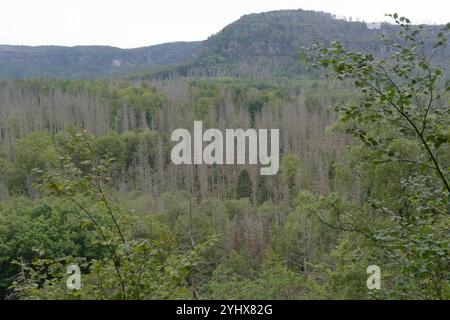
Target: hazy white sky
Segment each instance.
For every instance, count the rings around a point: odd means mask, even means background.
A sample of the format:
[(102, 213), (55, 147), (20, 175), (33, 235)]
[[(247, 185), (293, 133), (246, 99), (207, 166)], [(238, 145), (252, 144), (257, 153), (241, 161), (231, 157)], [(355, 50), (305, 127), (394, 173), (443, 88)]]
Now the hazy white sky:
[(396, 12), (407, 17), (418, 23), (446, 23), (450, 21), (450, 0), (267, 0), (104, 0), (0, 0), (0, 44), (45, 45), (108, 45), (126, 48), (145, 46), (164, 42), (202, 40), (219, 31), (225, 26), (245, 14), (282, 9), (303, 9), (329, 12), (342, 16), (357, 18), (367, 21), (385, 21), (384, 14)]

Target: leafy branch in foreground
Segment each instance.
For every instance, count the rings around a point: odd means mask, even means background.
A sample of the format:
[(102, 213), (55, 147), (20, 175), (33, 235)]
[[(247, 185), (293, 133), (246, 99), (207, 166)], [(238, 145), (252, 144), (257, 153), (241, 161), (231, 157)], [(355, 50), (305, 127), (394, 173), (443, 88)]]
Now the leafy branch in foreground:
[[(425, 168), (432, 168), (442, 185), (442, 193), (450, 194), (448, 162), (448, 151), (450, 140), (448, 125), (450, 121), (450, 110), (447, 99), (450, 88), (450, 80), (443, 81), (444, 72), (433, 65), (431, 59), (435, 51), (444, 49), (447, 45), (450, 23), (439, 32), (431, 50), (425, 47), (425, 43), (422, 38), (425, 31), (423, 26), (413, 26), (409, 19), (393, 14), (394, 21), (400, 25), (401, 30), (398, 34), (398, 39), (384, 39), (386, 46), (395, 52), (390, 56), (376, 59), (373, 55), (346, 50), (339, 42), (335, 42), (328, 48), (322, 45), (315, 46), (316, 57), (319, 65), (334, 72), (338, 80), (351, 79), (363, 96), (358, 104), (349, 104), (337, 107), (337, 111), (341, 114), (340, 120), (344, 122), (357, 122), (359, 126), (353, 126), (350, 131), (367, 144), (384, 152), (384, 160), (416, 163)], [(388, 148), (389, 141), (402, 137), (418, 141), (423, 153), (419, 159), (402, 159)], [(396, 129), (390, 137), (370, 134), (370, 128), (387, 126), (388, 125)]]
[[(350, 146), (347, 154), (348, 166), (351, 172), (357, 171), (355, 180), (365, 184), (360, 198), (361, 210), (340, 214), (357, 220), (356, 228), (346, 228), (344, 223), (336, 218), (336, 222), (319, 221), (332, 229), (353, 232), (359, 230), (360, 226), (364, 227), (366, 237), (361, 240), (365, 249), (364, 255), (384, 268), (384, 288), (374, 296), (382, 297), (410, 297), (415, 296), (427, 299), (447, 299), (449, 279), (449, 247), (450, 147), (450, 109), (448, 104), (450, 81), (445, 79), (449, 72), (434, 66), (431, 59), (436, 51), (446, 48), (450, 27), (449, 23), (438, 33), (434, 44), (430, 46), (423, 39), (426, 30), (421, 26), (414, 26), (409, 19), (393, 14), (391, 16), (401, 28), (396, 38), (384, 39), (388, 54), (381, 57), (347, 50), (337, 41), (330, 46), (316, 45), (314, 58), (318, 65), (327, 69), (339, 80), (353, 83), (360, 94), (358, 100), (334, 107), (340, 116), (335, 128), (342, 128), (356, 138)], [(343, 252), (353, 254), (360, 252), (358, 247)]]
[[(192, 249), (182, 253), (177, 252), (177, 248), (161, 239), (142, 239), (133, 235), (133, 225), (134, 217), (123, 212), (114, 203), (107, 194), (108, 186), (115, 159), (108, 157), (100, 157), (95, 144), (95, 139), (84, 130), (70, 129), (68, 138), (64, 141), (60, 158), (60, 168), (46, 172), (39, 170), (33, 171), (40, 181), (38, 188), (43, 192), (70, 201), (87, 219), (81, 219), (80, 227), (83, 232), (95, 232), (99, 237), (98, 245), (107, 249), (108, 255), (91, 259), (72, 257), (71, 256), (52, 259), (41, 257), (28, 266), (18, 262), (23, 274), (20, 281), (16, 281), (12, 286), (19, 297), (32, 298), (70, 298), (97, 299), (111, 298), (118, 299), (142, 299), (189, 298), (188, 280), (191, 270), (200, 260), (202, 252), (214, 243), (214, 239), (195, 245)], [(83, 287), (78, 291), (68, 290), (65, 286), (65, 267), (72, 262), (78, 263), (83, 271)]]

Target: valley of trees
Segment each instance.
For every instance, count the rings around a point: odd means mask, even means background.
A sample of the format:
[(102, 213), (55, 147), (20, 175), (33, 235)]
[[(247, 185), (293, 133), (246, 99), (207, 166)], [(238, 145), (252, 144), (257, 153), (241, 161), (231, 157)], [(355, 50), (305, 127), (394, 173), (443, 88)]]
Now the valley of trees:
[[(340, 42), (327, 42), (305, 51), (302, 60), (292, 47), (261, 48), (266, 53), (273, 52), (250, 65), (253, 49), (233, 45), (252, 42), (245, 32), (233, 34), (245, 20), (237, 22), (211, 38), (195, 63), (121, 77), (93, 80), (41, 79), (0, 80), (0, 297), (4, 299), (450, 299), (450, 131), (449, 84), (445, 56), (450, 24), (431, 34), (421, 28), (394, 14), (399, 33), (389, 32), (379, 44), (368, 43), (348, 49)], [(172, 130), (192, 127), (195, 120), (202, 120), (206, 128), (280, 128), (280, 172), (273, 176), (260, 176), (258, 165), (173, 165), (170, 158)], [(67, 289), (67, 265), (79, 264), (82, 275), (81, 290)], [(369, 290), (366, 284), (370, 264), (381, 268), (381, 289)], [(281, 19), (276, 12), (273, 16), (247, 16), (264, 35), (272, 19)], [(303, 24), (292, 26), (319, 40), (306, 26), (312, 23), (301, 11)], [(284, 33), (274, 27), (267, 43), (275, 43)], [(248, 72), (247, 76), (232, 72), (236, 66)], [(356, 34), (364, 27), (360, 22), (349, 35)], [(278, 51), (286, 52), (287, 60), (280, 60)], [(258, 68), (267, 61), (266, 75)], [(296, 67), (286, 68), (294, 58)], [(285, 19), (279, 26), (290, 28)]]

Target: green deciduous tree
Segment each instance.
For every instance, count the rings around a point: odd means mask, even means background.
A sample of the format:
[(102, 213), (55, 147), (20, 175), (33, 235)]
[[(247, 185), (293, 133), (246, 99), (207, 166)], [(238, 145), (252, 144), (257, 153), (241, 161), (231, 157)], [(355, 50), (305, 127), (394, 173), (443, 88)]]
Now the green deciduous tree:
[[(433, 64), (431, 58), (434, 52), (446, 48), (450, 27), (450, 23), (439, 32), (431, 51), (426, 48), (423, 39), (423, 27), (412, 25), (409, 19), (393, 14), (394, 21), (401, 27), (397, 39), (384, 39), (392, 54), (382, 57), (346, 50), (338, 41), (329, 47), (316, 46), (316, 57), (318, 64), (332, 71), (337, 78), (344, 81), (352, 80), (361, 97), (357, 102), (339, 105), (335, 108), (340, 115), (340, 127), (355, 137), (357, 142), (350, 150), (352, 171), (357, 173), (365, 186), (362, 196), (362, 210), (348, 217), (356, 222), (346, 227), (337, 220), (328, 225), (333, 228), (362, 235), (365, 240), (359, 242), (365, 249), (362, 255), (376, 260), (385, 271), (386, 281), (383, 289), (377, 294), (388, 297), (448, 299), (449, 267), (449, 189), (450, 141), (448, 131), (450, 120), (450, 109), (448, 104), (449, 80), (444, 79), (444, 72)], [(355, 248), (345, 252), (347, 256), (358, 252)], [(371, 221), (361, 221), (361, 214)]]

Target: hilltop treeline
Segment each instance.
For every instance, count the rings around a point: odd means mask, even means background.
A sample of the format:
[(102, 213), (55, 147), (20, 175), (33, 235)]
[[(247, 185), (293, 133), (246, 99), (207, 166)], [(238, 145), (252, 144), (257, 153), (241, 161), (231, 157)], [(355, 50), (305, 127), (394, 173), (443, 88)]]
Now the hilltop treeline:
[[(116, 75), (136, 79), (161, 79), (198, 76), (215, 77), (227, 76), (263, 79), (278, 75), (315, 74), (297, 57), (316, 43), (328, 43), (339, 41), (347, 47), (362, 52), (369, 52), (378, 56), (388, 55), (390, 48), (379, 38), (383, 36), (392, 37), (400, 29), (396, 24), (382, 23), (378, 29), (369, 28), (367, 22), (338, 19), (329, 13), (300, 10), (281, 10), (256, 14), (245, 15), (202, 42), (177, 42), (132, 49), (123, 49), (101, 46), (81, 46), (69, 47), (47, 46), (32, 47), (22, 46), (0, 46), (0, 79), (12, 79), (32, 77), (41, 77), (71, 79), (96, 79)], [(422, 35), (427, 50), (431, 49), (433, 41), (442, 26), (424, 25), (427, 33)], [(450, 57), (447, 49), (435, 53), (435, 62), (444, 66)]]

